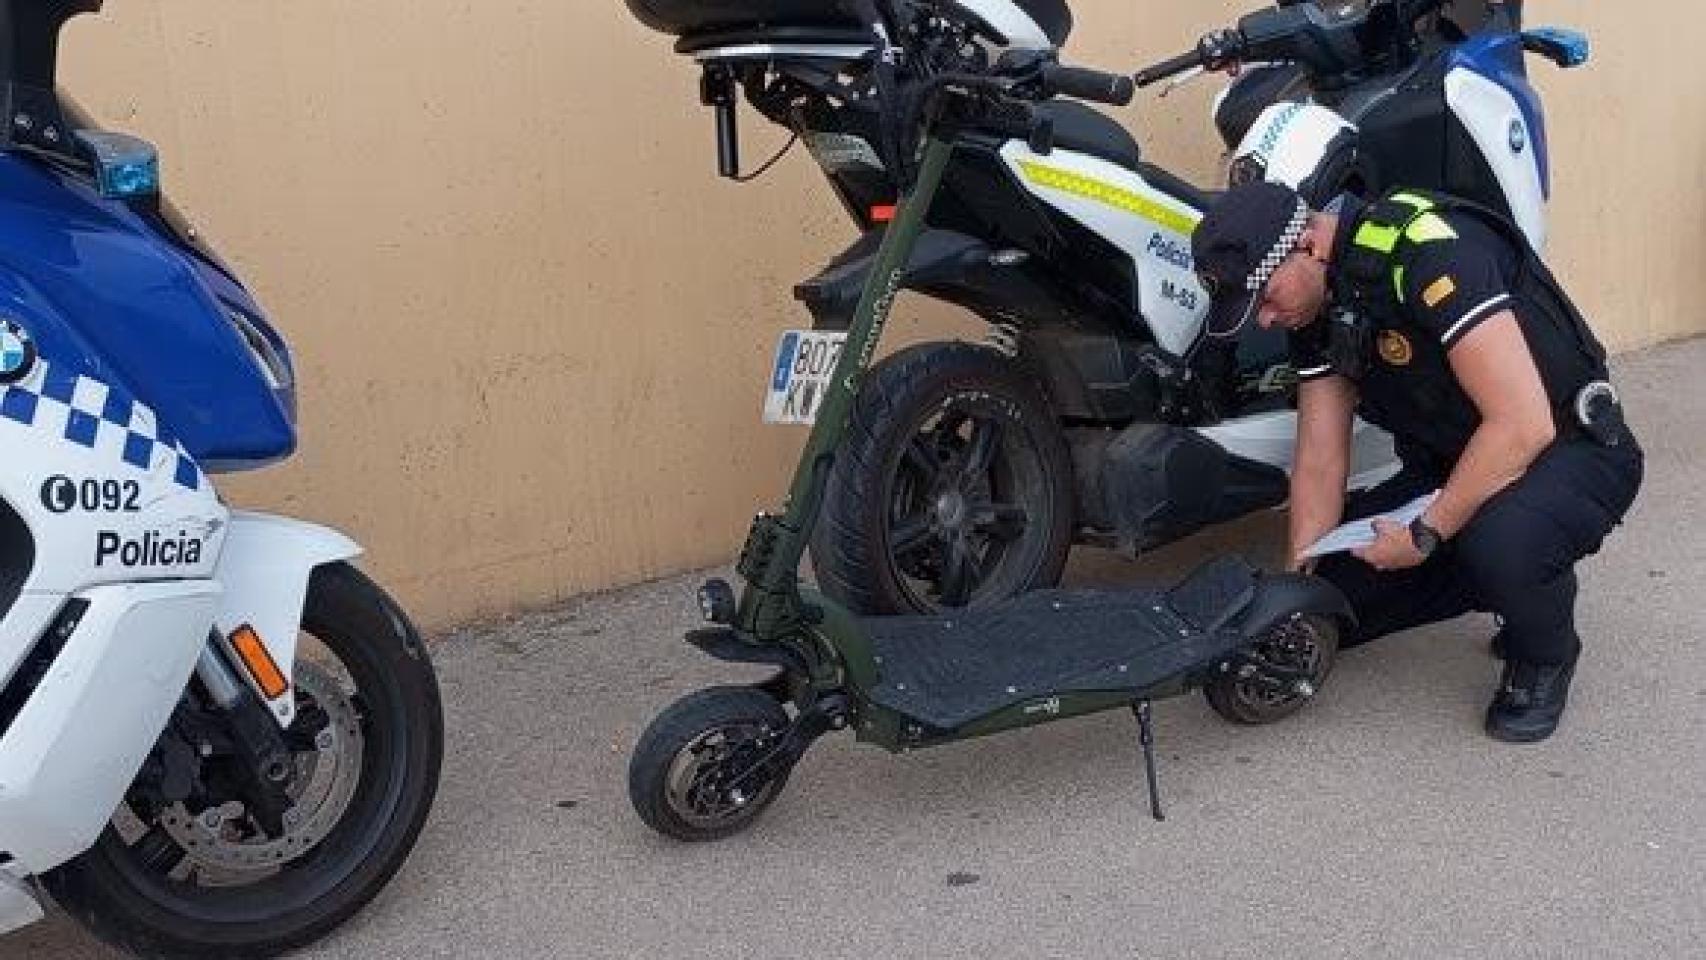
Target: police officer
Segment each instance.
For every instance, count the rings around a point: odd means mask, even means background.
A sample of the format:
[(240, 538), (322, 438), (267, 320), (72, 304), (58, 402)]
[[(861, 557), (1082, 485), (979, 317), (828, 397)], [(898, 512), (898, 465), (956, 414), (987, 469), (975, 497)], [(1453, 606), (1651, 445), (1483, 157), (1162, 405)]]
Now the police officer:
[[(1644, 460), (1608, 381), (1604, 350), (1548, 270), (1510, 220), (1462, 200), (1403, 189), (1366, 204), (1343, 197), (1332, 214), (1313, 212), (1292, 189), (1256, 182), (1230, 192), (1209, 211), (1192, 240), (1197, 269), (1212, 298), (1209, 334), (1230, 339), (1251, 322), (1286, 331), (1299, 379), (1299, 429), (1291, 488), (1290, 547), (1297, 568), (1304, 549), (1345, 519), (1370, 518), (1437, 490), (1438, 495), (1413, 524), (1374, 520), (1375, 543), (1350, 554), (1328, 554), (1314, 570), (1343, 590), (1359, 619), (1346, 646), (1474, 610), (1492, 611), (1502, 622), (1494, 652), (1506, 659), (1502, 681), (1486, 715), (1486, 732), (1501, 741), (1532, 742), (1548, 738), (1560, 720), (1581, 647), (1574, 620), (1577, 560), (1596, 551), (1633, 502), (1641, 480)], [(1345, 501), (1353, 412), (1393, 433), (1402, 469), (1388, 482)]]

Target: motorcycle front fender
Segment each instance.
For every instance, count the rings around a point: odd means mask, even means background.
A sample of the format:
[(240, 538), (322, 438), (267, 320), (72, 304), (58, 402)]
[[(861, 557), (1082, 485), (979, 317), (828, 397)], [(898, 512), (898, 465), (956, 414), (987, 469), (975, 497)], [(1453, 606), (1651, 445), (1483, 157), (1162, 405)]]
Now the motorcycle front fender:
[[(234, 511), (216, 577), (225, 588), (217, 617), (220, 635), (226, 638), (245, 625), (257, 634), (269, 655), (287, 679), (292, 678), (297, 645), (310, 577), (316, 567), (360, 556), (362, 547), (335, 530), (290, 518)], [(288, 689), (280, 697), (268, 698), (250, 671), (238, 670), (282, 728), (294, 719), (294, 694)], [(228, 650), (234, 664), (241, 660)]]

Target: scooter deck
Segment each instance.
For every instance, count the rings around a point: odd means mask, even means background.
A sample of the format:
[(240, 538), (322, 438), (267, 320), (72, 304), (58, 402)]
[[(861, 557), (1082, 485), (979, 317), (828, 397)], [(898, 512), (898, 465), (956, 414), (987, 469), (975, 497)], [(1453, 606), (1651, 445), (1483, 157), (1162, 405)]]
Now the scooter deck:
[(1227, 658), (1251, 639), (1225, 626), (1253, 600), (1259, 573), (1241, 558), (1230, 557), (1211, 562), (1171, 591), (1039, 591), (995, 607), (947, 616), (873, 618), (861, 621), (879, 658), (879, 685), (869, 693), (873, 701), (942, 730), (951, 730), (1024, 701), (1063, 693), (1128, 690), (1136, 694)]

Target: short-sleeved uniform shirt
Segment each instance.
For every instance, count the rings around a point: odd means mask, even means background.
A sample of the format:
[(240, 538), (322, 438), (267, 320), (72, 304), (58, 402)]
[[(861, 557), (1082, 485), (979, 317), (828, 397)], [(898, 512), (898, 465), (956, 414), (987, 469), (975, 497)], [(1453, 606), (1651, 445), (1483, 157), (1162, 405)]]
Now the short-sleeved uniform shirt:
[[(1398, 456), (1406, 466), (1443, 477), (1452, 469), (1481, 420), (1477, 409), (1457, 381), (1446, 355), (1480, 323), (1506, 309), (1521, 310), (1512, 293), (1522, 259), (1506, 240), (1471, 215), (1435, 214), (1456, 235), (1426, 242), (1401, 242), (1396, 251), (1398, 310), (1376, 320), (1373, 355), (1365, 375), (1358, 381), (1360, 415), (1394, 435)], [(1290, 361), (1303, 381), (1334, 375), (1327, 348), (1330, 320), (1321, 319), (1289, 334)], [(1334, 262), (1341, 264), (1362, 208), (1352, 200), (1340, 214), (1342, 227), (1335, 244)], [(1335, 301), (1346, 304), (1350, 300), (1335, 288)]]

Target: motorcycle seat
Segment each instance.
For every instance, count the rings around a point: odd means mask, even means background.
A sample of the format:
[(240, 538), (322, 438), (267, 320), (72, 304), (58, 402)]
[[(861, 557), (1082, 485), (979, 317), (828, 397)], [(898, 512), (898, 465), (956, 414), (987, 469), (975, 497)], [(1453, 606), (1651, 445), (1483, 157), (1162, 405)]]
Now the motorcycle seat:
[(1054, 122), (1054, 144), (1057, 148), (1088, 154), (1135, 171), (1142, 163), (1140, 147), (1127, 129), (1115, 120), (1082, 103), (1070, 100), (1059, 99), (1038, 104), (1036, 109)]
[(1149, 185), (1189, 205), (1195, 209), (1204, 211), (1226, 192), (1221, 190), (1203, 190), (1188, 182), (1153, 164), (1143, 163), (1138, 170)]
[(830, 45), (855, 46), (871, 46), (871, 34), (862, 28), (832, 25), (802, 26), (757, 26), (749, 25), (692, 31), (682, 36), (675, 45), (675, 52), (690, 55), (701, 54), (727, 47), (744, 47), (758, 45), (774, 45), (785, 48), (789, 45), (822, 46)]

